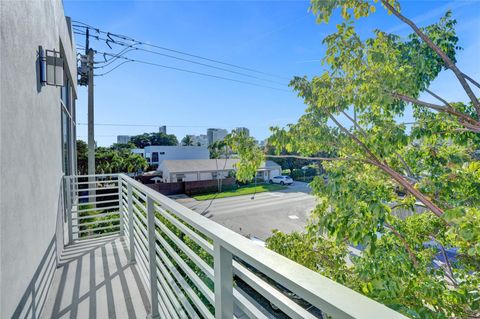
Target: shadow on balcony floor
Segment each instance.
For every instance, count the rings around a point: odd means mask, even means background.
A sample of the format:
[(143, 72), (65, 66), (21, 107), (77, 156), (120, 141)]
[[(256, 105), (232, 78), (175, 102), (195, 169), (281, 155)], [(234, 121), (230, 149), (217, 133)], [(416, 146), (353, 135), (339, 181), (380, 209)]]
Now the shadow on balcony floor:
[(116, 235), (99, 239), (85, 240), (67, 247), (62, 254), (59, 267), (56, 271), (43, 313), (41, 318), (145, 318), (150, 306), (147, 293), (135, 266), (128, 263), (128, 251), (124, 240)]

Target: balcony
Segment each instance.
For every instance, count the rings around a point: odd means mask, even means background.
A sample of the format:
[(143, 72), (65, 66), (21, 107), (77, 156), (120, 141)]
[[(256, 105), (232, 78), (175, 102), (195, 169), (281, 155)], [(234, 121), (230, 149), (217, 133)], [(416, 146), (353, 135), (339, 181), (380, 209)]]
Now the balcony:
[(194, 212), (123, 174), (65, 177), (67, 217), (69, 244), (64, 250), (42, 315), (47, 318), (74, 317), (83, 318), (105, 317), (152, 318), (324, 318), (328, 315), (334, 318), (406, 318), (400, 314), (319, 274), (252, 242), (248, 239)]

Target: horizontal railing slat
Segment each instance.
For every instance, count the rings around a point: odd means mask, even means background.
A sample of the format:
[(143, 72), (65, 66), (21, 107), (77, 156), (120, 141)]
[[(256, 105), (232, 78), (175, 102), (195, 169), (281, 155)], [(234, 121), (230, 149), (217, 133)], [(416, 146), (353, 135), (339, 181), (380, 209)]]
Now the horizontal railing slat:
[(168, 257), (161, 248), (157, 246), (157, 253), (173, 275), (177, 280), (182, 288), (188, 295), (194, 304), (194, 305), (200, 312), (205, 318), (213, 319), (213, 316), (204, 303), (203, 303), (194, 290), (180, 273)]
[(82, 216), (74, 217), (74, 219), (79, 220), (89, 219), (93, 218), (97, 218), (109, 216), (116, 215), (120, 215), (118, 211), (114, 212), (112, 212), (96, 214)]
[[(94, 193), (96, 194), (91, 193), (88, 195), (76, 196), (76, 199), (86, 199), (100, 197), (109, 197), (118, 196), (119, 193), (117, 191), (116, 193), (112, 193), (102, 194)], [(79, 203), (82, 204), (89, 204), (89, 202), (85, 202), (87, 203)]]
[[(119, 208), (119, 205), (114, 205), (116, 206), (112, 206), (97, 208), (98, 207), (93, 208), (77, 210), (72, 210), (72, 213), (80, 213), (94, 211), (115, 209)], [(118, 202), (118, 200), (115, 201)]]
[[(335, 318), (407, 318), (399, 313), (371, 299), (333, 281), (274, 252), (253, 243), (248, 239), (208, 219), (165, 196), (123, 174), (65, 176), (69, 183), (70, 205), (69, 226), (78, 229), (83, 226), (100, 225), (112, 221), (82, 221), (109, 216), (117, 216), (119, 212), (98, 213), (92, 215), (80, 216), (82, 212), (101, 211), (110, 207), (78, 209), (81, 205), (96, 204), (96, 202), (78, 203), (83, 199), (90, 199), (117, 196), (116, 200), (99, 201), (98, 203), (118, 203), (113, 209), (119, 208), (122, 213), (114, 222), (121, 221), (122, 234), (130, 233), (131, 248), (137, 258), (145, 283), (150, 286), (150, 266), (154, 271), (158, 287), (150, 289), (160, 295), (159, 304), (164, 316), (176, 318), (198, 312), (204, 317), (213, 318), (211, 312), (196, 293), (200, 292), (211, 305), (223, 308), (223, 294), (217, 296), (222, 298), (222, 303), (215, 304), (215, 295), (203, 280), (212, 281), (230, 296), (244, 313), (252, 317), (265, 318), (265, 314), (250, 300), (235, 287), (229, 292), (228, 278), (224, 276), (217, 277), (216, 271), (221, 273), (230, 271), (228, 265), (224, 264), (234, 256), (264, 274), (268, 280), (235, 261), (233, 263), (233, 273), (292, 318), (312, 318), (311, 314), (276, 287), (277, 283), (320, 310)], [(211, 256), (219, 258), (212, 243), (229, 257), (221, 259), (222, 267), (215, 267), (215, 271), (182, 239), (183, 235)], [(149, 212), (156, 213), (163, 218), (154, 218), (152, 227), (161, 232), (154, 231), (156, 239), (148, 238), (147, 201), (154, 204), (149, 206)], [(99, 230), (114, 230), (121, 225), (109, 225), (81, 231), (77, 233)], [(148, 258), (151, 254), (150, 247), (155, 247), (157, 258), (156, 265), (149, 262)], [(113, 234), (109, 233), (82, 237), (80, 239), (100, 237)], [(117, 189), (117, 192), (98, 194), (101, 190)], [(79, 189), (80, 185), (95, 186), (94, 188)], [(205, 279), (198, 277), (203, 271)], [(182, 236), (176, 235), (177, 230), (181, 232)], [(81, 192), (89, 192), (88, 196)]]
[(190, 238), (203, 249), (211, 255), (213, 256), (213, 245), (182, 223), (159, 206), (156, 206), (156, 210), (165, 218), (173, 224), (179, 229), (186, 235)]
[(102, 220), (91, 222), (82, 223), (77, 225), (78, 227), (82, 226), (86, 226), (100, 224), (114, 222), (118, 222), (120, 221), (119, 217), (118, 219), (112, 219)]
[[(120, 224), (116, 225), (113, 225), (98, 227), (81, 230), (76, 233), (80, 234), (90, 232), (95, 232), (99, 230), (103, 230), (114, 229), (120, 228)], [(103, 235), (107, 235), (107, 233), (103, 233)]]
[(195, 311), (186, 297), (184, 293), (178, 285), (177, 283), (165, 266), (162, 262), (160, 258), (157, 256), (157, 266), (164, 277), (166, 281), (171, 288), (173, 292), (175, 292), (176, 296), (180, 302), (183, 306), (183, 307), (188, 313), (191, 318), (193, 318), (197, 315)]
[(197, 288), (198, 288), (211, 304), (214, 304), (214, 294), (206, 285), (201, 279), (187, 264), (163, 238), (158, 234), (156, 234), (157, 239), (161, 244), (162, 246), (175, 261), (185, 273), (186, 273), (190, 280), (194, 282)]
[(174, 244), (182, 250), (188, 257), (191, 261), (192, 260), (212, 281), (214, 276), (213, 272), (213, 268), (211, 267), (200, 257), (182, 241), (172, 232), (163, 224), (156, 218), (155, 221), (156, 225), (168, 236), (170, 240), (172, 240)]
[(245, 267), (234, 261), (234, 273), (251, 287), (263, 296), (269, 300), (291, 318), (296, 319), (315, 319), (316, 317), (311, 314), (306, 310), (297, 304), (291, 299), (269, 284), (259, 277), (255, 275)]

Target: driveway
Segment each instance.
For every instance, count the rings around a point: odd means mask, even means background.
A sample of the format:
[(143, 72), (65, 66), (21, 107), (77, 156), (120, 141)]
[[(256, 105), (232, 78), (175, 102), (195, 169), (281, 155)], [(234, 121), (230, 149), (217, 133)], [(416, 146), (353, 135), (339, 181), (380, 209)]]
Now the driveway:
[(232, 230), (245, 236), (254, 236), (260, 239), (264, 240), (269, 237), (274, 229), (288, 233), (294, 231), (299, 231), (303, 230), (310, 212), (315, 206), (315, 197), (310, 194), (310, 189), (307, 183), (300, 182), (296, 182), (284, 190), (273, 192), (258, 193), (254, 196), (250, 195), (225, 198), (203, 201), (197, 201), (191, 197), (181, 198), (175, 198), (178, 202), (191, 209), (219, 223)]

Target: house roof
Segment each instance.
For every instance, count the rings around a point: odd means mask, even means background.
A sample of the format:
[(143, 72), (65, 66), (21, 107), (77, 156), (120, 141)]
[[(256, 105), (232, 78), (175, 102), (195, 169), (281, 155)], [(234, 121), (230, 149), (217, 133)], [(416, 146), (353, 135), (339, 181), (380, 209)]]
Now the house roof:
[[(159, 170), (167, 170), (171, 173), (203, 172), (220, 171), (227, 171), (235, 169), (235, 164), (239, 162), (239, 159), (201, 159), (199, 160), (164, 160), (160, 165)], [(278, 169), (282, 168), (279, 165), (272, 161), (263, 162), (258, 170)]]

